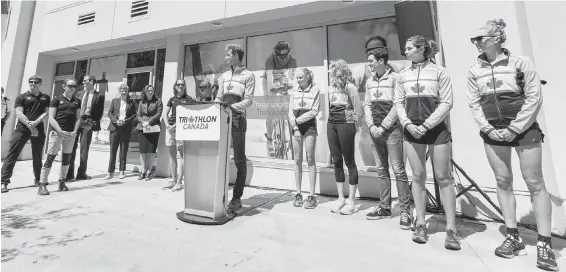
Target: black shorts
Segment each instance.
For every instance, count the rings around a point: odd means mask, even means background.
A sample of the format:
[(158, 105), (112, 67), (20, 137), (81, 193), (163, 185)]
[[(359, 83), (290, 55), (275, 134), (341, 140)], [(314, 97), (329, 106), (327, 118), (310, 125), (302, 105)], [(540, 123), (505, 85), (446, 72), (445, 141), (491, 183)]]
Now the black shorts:
[(405, 128), (403, 132), (405, 141), (412, 143), (431, 145), (437, 145), (444, 144), (448, 143), (452, 141), (451, 134), (445, 122), (443, 121), (435, 127), (427, 131), (421, 138), (417, 139), (410, 134), (406, 128)]
[(313, 134), (316, 136), (318, 135), (317, 130), (316, 123), (314, 124), (302, 123), (304, 124), (298, 124), (297, 126), (302, 136), (304, 136), (308, 134)]
[[(485, 145), (486, 144), (497, 146), (507, 146), (511, 147), (524, 146), (534, 145), (540, 143), (544, 141), (544, 135), (537, 122), (535, 122), (525, 131), (517, 136), (514, 140), (510, 142), (506, 142), (498, 141), (491, 139), (488, 135), (483, 132), (480, 132), (480, 136), (484, 141)], [(506, 127), (496, 127), (496, 129), (502, 129)]]

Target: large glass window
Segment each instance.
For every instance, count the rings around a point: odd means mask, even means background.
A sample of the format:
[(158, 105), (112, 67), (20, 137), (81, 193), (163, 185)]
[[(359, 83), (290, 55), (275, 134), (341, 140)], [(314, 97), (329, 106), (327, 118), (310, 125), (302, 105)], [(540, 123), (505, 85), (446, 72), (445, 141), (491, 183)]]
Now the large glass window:
[[(360, 97), (363, 105), (365, 94), (365, 81), (371, 74), (366, 66), (367, 62), (367, 57), (365, 51), (365, 45), (368, 40), (373, 37), (378, 36), (382, 37), (387, 43), (389, 55), (389, 63), (393, 68), (397, 72), (404, 68), (408, 63), (401, 54), (397, 29), (395, 25), (395, 17), (390, 17), (333, 25), (327, 26), (328, 38), (328, 56), (329, 60), (343, 59), (347, 62), (353, 73), (354, 80), (358, 86)], [(364, 127), (356, 136), (356, 163), (359, 165), (374, 166), (375, 162), (372, 154), (371, 137), (367, 131), (367, 127), (364, 122)]]
[[(251, 37), (247, 37), (248, 69), (254, 73), (256, 80), (254, 103), (247, 111), (248, 121), (246, 145), (247, 156), (289, 160), (293, 160), (293, 153), (291, 135), (291, 129), (288, 124), (288, 111), (289, 95), (299, 87), (295, 77), (295, 71), (299, 68), (308, 68), (314, 73), (314, 82), (319, 88), (321, 92), (321, 106), (325, 105), (324, 99), (327, 89), (324, 61), (324, 33), (321, 27), (313, 28)], [(317, 141), (316, 156), (317, 161), (327, 161), (328, 155), (328, 149), (325, 137), (319, 137)], [(326, 123), (324, 119), (324, 108), (322, 107), (317, 118), (317, 128), (318, 132), (326, 130)]]
[(152, 51), (148, 51), (133, 53), (129, 53), (127, 59), (127, 67), (125, 68), (136, 68), (141, 67), (154, 66), (155, 60), (155, 50), (150, 50)]
[(75, 69), (75, 75), (74, 75), (76, 82), (77, 80), (78, 87), (76, 91), (79, 92), (83, 91), (84, 89), (83, 79), (87, 72), (88, 66), (88, 60), (79, 60), (81, 61), (77, 61)]
[(99, 91), (105, 94), (104, 114), (101, 120), (101, 131), (95, 135), (95, 143), (109, 144), (109, 132), (107, 129), (110, 121), (107, 115), (111, 102), (113, 98), (119, 97), (118, 86), (123, 83), (125, 73), (124, 68), (124, 64), (126, 61), (126, 55), (118, 55), (116, 56), (112, 56), (93, 59), (90, 60), (90, 69), (89, 74), (95, 76), (98, 82), (97, 86)]
[[(211, 87), (215, 89), (217, 85), (218, 79), (223, 72), (230, 70), (224, 59), (225, 57), (225, 47), (229, 44), (236, 44), (244, 46), (244, 39), (233, 39), (235, 40), (230, 40), (208, 43), (185, 46), (184, 74), (184, 78), (187, 84), (187, 93), (194, 98), (199, 98), (201, 93), (197, 90), (202, 82), (209, 82)], [(167, 88), (172, 88), (172, 86), (164, 86)]]
[(72, 62), (59, 63), (56, 65), (56, 69), (55, 76), (60, 76), (71, 75), (71, 77), (74, 73), (74, 67), (75, 63), (74, 61), (70, 61)]

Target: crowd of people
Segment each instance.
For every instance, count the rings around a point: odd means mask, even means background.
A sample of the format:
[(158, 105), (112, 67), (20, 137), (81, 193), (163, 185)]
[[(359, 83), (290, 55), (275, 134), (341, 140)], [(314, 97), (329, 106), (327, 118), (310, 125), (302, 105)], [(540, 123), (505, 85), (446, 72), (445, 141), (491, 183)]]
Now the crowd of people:
[[(461, 250), (460, 237), (456, 229), (456, 196), (450, 172), (451, 134), (447, 118), (453, 105), (451, 80), (445, 69), (435, 63), (436, 44), (416, 34), (405, 41), (405, 55), (412, 65), (397, 72), (388, 63), (389, 58), (386, 40), (380, 37), (371, 38), (366, 44), (367, 68), (362, 78), (354, 78), (345, 60), (330, 61), (329, 71), (327, 136), (339, 198), (332, 205), (331, 212), (349, 215), (359, 211), (355, 199), (358, 183), (358, 172), (354, 156), (355, 151), (354, 136), (366, 125), (371, 135), (380, 191), (380, 203), (365, 216), (369, 220), (392, 218), (390, 165), (395, 176), (400, 205), (400, 229), (411, 230), (413, 242), (424, 244), (429, 238), (426, 222), (426, 154), (429, 149), (442, 199), (446, 220), (445, 249)], [(494, 251), (497, 256), (509, 259), (526, 252), (517, 227), (515, 198), (510, 166), (511, 151), (514, 147), (521, 162), (521, 171), (531, 194), (538, 228), (537, 267), (549, 270), (558, 270), (551, 242), (551, 205), (542, 174), (542, 143), (544, 135), (536, 121), (542, 102), (541, 83), (533, 64), (528, 58), (514, 55), (501, 45), (506, 41), (505, 23), (500, 19), (487, 21), (470, 40), (480, 53), (476, 63), (468, 72), (468, 102), (483, 139), (487, 158), (496, 176), (497, 192), (507, 231), (505, 239)], [(49, 195), (46, 186), (50, 168), (59, 150), (63, 149), (59, 185), (59, 191), (69, 190), (64, 182), (73, 177), (73, 162), (79, 140), (81, 144), (80, 163), (76, 179), (89, 179), (85, 172), (92, 132), (100, 129), (104, 95), (94, 91), (94, 76), (86, 76), (84, 80), (86, 90), (84, 94), (74, 94), (77, 83), (73, 80), (66, 80), (63, 94), (52, 99), (39, 91), (42, 81), (40, 76), (32, 76), (29, 80), (29, 91), (18, 96), (15, 105), (18, 123), (13, 134), (8, 155), (2, 167), (2, 193), (7, 192), (16, 159), (28, 140), (32, 143), (34, 172), (40, 195)], [(196, 101), (186, 93), (186, 80), (180, 79), (173, 84), (174, 95), (164, 107), (151, 86), (147, 86), (139, 106), (135, 107), (129, 99), (127, 85), (119, 86), (121, 96), (113, 100), (109, 111), (111, 152), (107, 178), (113, 178), (117, 149), (121, 149), (119, 175), (123, 178), (130, 133), (137, 117), (136, 129), (140, 134), (140, 153), (142, 164), (139, 179), (151, 179), (154, 175), (154, 163), (161, 122), (164, 122), (166, 142), (169, 152), (172, 179), (165, 189), (183, 190), (183, 142), (175, 139), (176, 105)], [(293, 75), (298, 85), (289, 95), (289, 123), (292, 130), (293, 151), (295, 155), (295, 177), (297, 189), (293, 206), (311, 209), (317, 207), (315, 150), (317, 135), (317, 116), (320, 109), (320, 91), (309, 68), (296, 68)], [(243, 65), (244, 51), (243, 46), (230, 44), (226, 48), (225, 59), (231, 69), (220, 76), (215, 97), (207, 96), (207, 100), (227, 103), (233, 111), (232, 132), (232, 145), (237, 173), (233, 196), (228, 205), (228, 212), (239, 211), (247, 173), (245, 147), (247, 122), (245, 109), (251, 106), (255, 88), (255, 76)], [(311, 189), (305, 201), (301, 191), (303, 156), (305, 146)], [(45, 138), (43, 122), (47, 117), (50, 128), (47, 157), (42, 165), (41, 154)], [(345, 180), (344, 163), (348, 170), (349, 197), (345, 198), (344, 185)], [(412, 170), (413, 179), (411, 187), (407, 176), (404, 153)], [(285, 44), (278, 44), (278, 54), (288, 54), (290, 48)], [(364, 88), (366, 93), (363, 105), (359, 95), (360, 88)], [(413, 205), (416, 212), (416, 219), (411, 211)], [(274, 64), (280, 56), (273, 56)]]

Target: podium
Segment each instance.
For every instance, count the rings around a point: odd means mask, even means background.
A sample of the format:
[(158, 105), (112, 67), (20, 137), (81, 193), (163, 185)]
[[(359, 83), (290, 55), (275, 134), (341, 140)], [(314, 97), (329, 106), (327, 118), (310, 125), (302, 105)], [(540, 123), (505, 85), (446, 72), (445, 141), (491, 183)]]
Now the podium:
[(230, 157), (231, 133), (231, 110), (226, 104), (213, 102), (193, 102), (189, 104), (178, 105), (176, 109), (176, 139), (183, 142), (184, 167), (184, 210), (177, 213), (177, 219), (187, 223), (205, 225), (221, 225), (229, 221), (234, 217), (227, 214), (225, 204), (227, 196), (229, 181), (229, 174), (228, 165)]

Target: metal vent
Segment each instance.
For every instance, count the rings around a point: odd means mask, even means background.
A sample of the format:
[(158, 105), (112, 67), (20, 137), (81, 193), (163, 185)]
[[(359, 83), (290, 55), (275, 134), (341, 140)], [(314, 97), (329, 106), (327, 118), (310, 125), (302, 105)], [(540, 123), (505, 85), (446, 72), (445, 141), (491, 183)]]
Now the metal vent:
[(146, 0), (141, 0), (137, 1), (132, 1), (131, 14), (131, 18), (138, 18), (143, 16), (148, 15), (149, 11), (149, 2)]
[(85, 15), (80, 15), (78, 19), (78, 26), (87, 24), (92, 23), (95, 21), (95, 12), (91, 12), (93, 13), (83, 14)]

